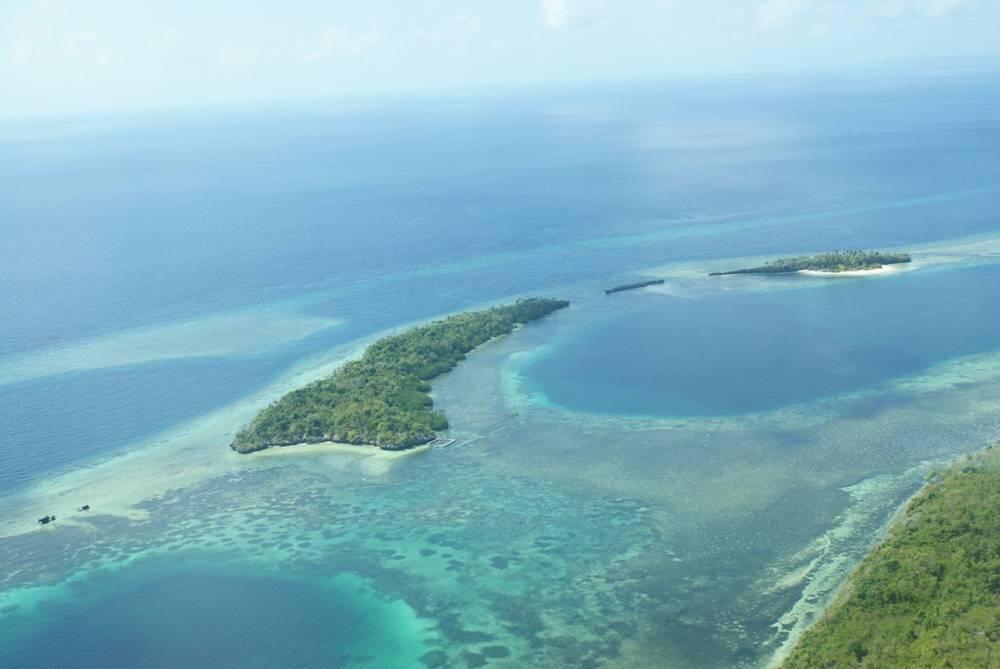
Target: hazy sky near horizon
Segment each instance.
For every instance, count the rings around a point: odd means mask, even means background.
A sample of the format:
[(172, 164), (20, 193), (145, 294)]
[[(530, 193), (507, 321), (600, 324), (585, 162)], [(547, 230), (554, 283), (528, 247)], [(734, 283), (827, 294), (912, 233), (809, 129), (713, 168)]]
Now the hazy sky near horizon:
[(17, 116), (140, 107), (188, 106), (193, 104), (342, 96), (396, 91), (503, 86), (598, 79), (647, 78), (781, 70), (824, 69), (891, 60), (997, 55), (1000, 0), (497, 0), (282, 0), (0, 0), (0, 116)]

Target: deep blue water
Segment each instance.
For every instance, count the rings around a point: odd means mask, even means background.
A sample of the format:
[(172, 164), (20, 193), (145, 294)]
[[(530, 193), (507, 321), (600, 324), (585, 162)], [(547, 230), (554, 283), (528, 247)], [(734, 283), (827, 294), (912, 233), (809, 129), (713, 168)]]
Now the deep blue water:
[(729, 415), (770, 409), (877, 386), (885, 381), (919, 372), (944, 359), (997, 350), (996, 332), (1000, 332), (1000, 267), (990, 265), (954, 271), (922, 271), (875, 279), (856, 280), (773, 277), (772, 281), (802, 283), (803, 288), (752, 293), (722, 293), (694, 299), (640, 296), (645, 306), (625, 317), (604, 321), (563, 340), (522, 370), (527, 382), (554, 404), (591, 413), (673, 416)]
[[(1000, 94), (993, 77), (950, 80), (902, 85), (889, 80), (835, 85), (828, 81), (727, 81), (599, 90), (517, 98), (403, 103), (395, 101), (354, 112), (317, 109), (203, 113), (67, 122), (33, 140), (19, 127), (0, 133), (0, 212), (5, 242), (0, 249), (0, 310), (9, 315), (0, 338), (0, 353), (22, 351), (134, 326), (298, 296), (322, 288), (339, 298), (339, 314), (357, 318), (393, 312), (390, 321), (528, 289), (674, 260), (779, 252), (790, 248), (911, 243), (988, 231), (995, 228), (998, 126), (993, 110)], [(456, 282), (437, 273), (464, 269), (470, 281)]]
[[(84, 444), (22, 460), (39, 418), (19, 403), (19, 391), (0, 393), (0, 421), (11, 435), (0, 451), (21, 473), (59, 469), (104, 448), (109, 452), (172, 421), (195, 415), (273, 378), (284, 362), (392, 325), (514, 294), (603, 277), (668, 261), (842, 247), (900, 245), (991, 231), (997, 227), (1000, 125), (992, 111), (1000, 99), (1000, 86), (992, 76), (972, 75), (935, 81), (766, 79), (695, 82), (494, 98), (379, 103), (354, 111), (314, 108), (89, 119), (0, 128), (0, 213), (5, 241), (0, 247), (0, 358), (138, 327), (213, 314), (225, 309), (296, 302), (313, 313), (344, 319), (344, 325), (268, 355), (225, 360), (220, 374), (212, 360), (48, 379), (28, 392), (48, 392), (45, 433), (64, 445), (81, 438)], [(85, 387), (90, 416), (113, 426), (117, 412), (128, 410), (129, 428), (78, 436), (73, 427)], [(136, 389), (156, 385), (172, 397), (142, 406), (143, 399), (119, 400), (123, 378)]]

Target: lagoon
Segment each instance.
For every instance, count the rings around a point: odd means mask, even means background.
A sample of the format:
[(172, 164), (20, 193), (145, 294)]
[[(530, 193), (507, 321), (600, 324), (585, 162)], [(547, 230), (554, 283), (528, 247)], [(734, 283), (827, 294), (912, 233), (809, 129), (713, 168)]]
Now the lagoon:
[[(633, 300), (634, 308), (622, 317), (605, 319), (563, 337), (524, 366), (520, 376), (536, 396), (563, 408), (592, 413), (675, 417), (743, 414), (769, 410), (868, 389), (894, 378), (915, 374), (942, 360), (996, 350), (995, 332), (1000, 331), (1000, 313), (991, 306), (1000, 301), (1000, 267), (990, 265), (953, 271), (916, 272), (830, 284), (819, 279), (777, 279), (776, 290), (714, 292), (695, 298), (648, 293)], [(777, 278), (769, 277), (751, 282), (754, 287)]]

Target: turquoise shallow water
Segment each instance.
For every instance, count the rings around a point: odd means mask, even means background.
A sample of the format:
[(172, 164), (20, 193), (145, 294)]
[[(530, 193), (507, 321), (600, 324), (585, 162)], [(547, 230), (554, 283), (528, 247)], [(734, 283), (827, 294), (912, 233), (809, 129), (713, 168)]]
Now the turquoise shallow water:
[[(226, 665), (444, 667), (761, 667), (811, 620), (893, 513), (936, 464), (999, 435), (995, 242), (985, 237), (936, 266), (935, 246), (920, 250), (921, 269), (902, 276), (842, 283), (711, 281), (701, 271), (720, 258), (853, 247), (910, 246), (998, 230), (996, 77), (982, 74), (923, 81), (724, 81), (490, 99), (378, 106), (361, 113), (318, 108), (108, 120), (106, 125), (59, 123), (60, 138), (10, 141), (10, 128), (0, 128), (0, 212), (8, 242), (0, 247), (0, 306), (8, 316), (0, 333), (0, 526), (0, 666)], [(449, 414), (455, 445), (392, 461), (339, 454), (242, 458), (225, 447), (252, 408), (379, 331), (526, 293), (570, 298), (572, 308), (486, 346), (434, 384), (435, 402)], [(602, 294), (649, 267), (667, 267), (664, 293)], [(32, 518), (54, 511), (59, 522), (39, 529)], [(123, 517), (116, 498), (141, 501)]]
[[(87, 668), (122, 656), (150, 663), (244, 658), (243, 651), (290, 666), (312, 666), (319, 656), (336, 666), (578, 666), (757, 667), (814, 616), (896, 508), (943, 459), (989, 440), (1000, 428), (994, 401), (1000, 386), (1000, 363), (986, 355), (955, 373), (940, 365), (909, 381), (885, 379), (877, 389), (820, 400), (794, 412), (767, 412), (748, 418), (686, 417), (686, 424), (649, 418), (571, 413), (536, 404), (508, 384), (517, 361), (577, 332), (583, 336), (611, 321), (630, 322), (638, 302), (672, 299), (652, 294), (608, 302), (593, 285), (571, 290), (572, 309), (485, 346), (435, 385), (436, 402), (449, 413), (457, 443), (379, 467), (350, 454), (239, 459), (240, 469), (161, 494), (141, 505), (149, 519), (127, 520), (91, 512), (83, 526), (64, 525), (0, 541), (0, 559), (8, 568), (0, 598), (4, 657)], [(156, 646), (160, 628), (186, 633), (189, 620), (201, 631), (185, 649)], [(989, 268), (926, 272), (927, 280), (966, 281), (966, 295)], [(268, 636), (245, 642), (232, 623), (248, 628), (267, 624)], [(859, 280), (839, 286), (859, 301), (873, 284)], [(916, 342), (924, 331), (910, 320), (900, 323)], [(811, 289), (769, 293), (795, 300)], [(135, 612), (136, 599), (156, 604)]]

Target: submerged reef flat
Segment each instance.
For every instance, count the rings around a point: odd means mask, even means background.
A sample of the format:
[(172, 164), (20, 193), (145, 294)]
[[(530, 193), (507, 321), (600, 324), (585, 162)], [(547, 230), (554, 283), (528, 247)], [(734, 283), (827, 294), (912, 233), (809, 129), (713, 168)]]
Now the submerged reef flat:
[(838, 251), (812, 256), (806, 256), (791, 258), (784, 258), (769, 262), (761, 266), (727, 271), (711, 272), (709, 276), (718, 276), (742, 274), (784, 274), (800, 272), (818, 272), (831, 273), (864, 272), (882, 269), (887, 266), (912, 262), (911, 256), (905, 253), (888, 253), (856, 250), (854, 251)]
[[(370, 666), (762, 667), (777, 647), (788, 649), (819, 616), (845, 578), (883, 532), (890, 517), (922, 484), (926, 469), (996, 435), (1000, 356), (994, 349), (960, 358), (935, 353), (935, 365), (881, 386), (752, 415), (665, 418), (585, 414), (532, 403), (509, 388), (514, 357), (577, 335), (588, 323), (634, 313), (637, 303), (678, 303), (651, 289), (622, 301), (605, 299), (599, 283), (562, 289), (577, 307), (484, 346), (434, 383), (434, 407), (448, 415), (455, 447), (386, 451), (369, 446), (313, 445), (270, 449), (248, 458), (219, 447), (271, 401), (330, 374), (391, 331), (344, 343), (300, 364), (243, 400), (159, 435), (124, 456), (40, 481), (22, 497), (0, 500), (2, 536), (0, 559), (8, 567), (0, 597), (0, 646), (7, 640), (14, 652), (45, 653), (42, 644), (59, 640), (58, 651), (94, 648), (93, 637), (53, 626), (49, 603), (102, 569), (146, 575), (132, 569), (141, 559), (233, 561), (262, 573), (323, 583), (334, 574), (355, 574), (405, 614), (399, 620), (379, 614), (376, 627), (405, 625), (399, 665), (386, 659), (390, 638), (372, 643)], [(819, 281), (713, 281), (704, 276), (704, 262), (692, 262), (663, 272), (669, 287), (696, 301), (714, 293), (770, 293), (777, 301), (798, 293), (846, 291), (868, 296), (926, 280), (947, 296), (958, 291), (942, 282), (952, 271), (904, 273), (900, 280), (818, 287)], [(977, 245), (920, 252), (917, 263), (969, 268), (967, 286), (989, 305), (992, 268), (997, 264)], [(85, 500), (96, 510), (77, 519), (52, 500)], [(35, 638), (15, 631), (43, 624), (54, 635), (26, 650)], [(206, 634), (234, 634), (231, 618), (222, 613)], [(35, 511), (59, 513), (57, 527), (39, 528)], [(285, 640), (313, 648), (307, 624)], [(88, 604), (84, 613), (107, 634), (109, 621)], [(719, 268), (756, 265), (767, 259), (717, 261)], [(912, 332), (912, 325), (891, 320), (894, 330)], [(325, 613), (310, 606), (307, 621)]]
[(884, 541), (863, 560), (842, 590), (842, 595), (815, 626), (807, 631), (784, 663), (783, 669), (882, 667), (993, 667), (1000, 638), (1000, 491), (1000, 449), (995, 446), (959, 461), (913, 498)]
[(248, 453), (272, 447), (308, 443), (335, 442), (373, 445), (386, 450), (401, 450), (434, 440), (437, 431), (449, 427), (444, 414), (433, 410), (429, 381), (454, 368), (465, 355), (489, 340), (509, 333), (517, 326), (543, 317), (570, 304), (563, 300), (531, 298), (488, 310), (460, 314), (380, 340), (368, 348), (360, 360), (349, 362), (332, 375), (289, 393), (259, 413), (247, 427), (238, 432), (230, 447), (237, 452)]

